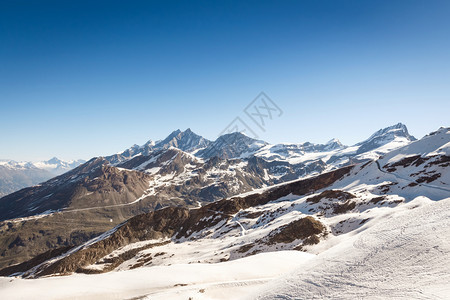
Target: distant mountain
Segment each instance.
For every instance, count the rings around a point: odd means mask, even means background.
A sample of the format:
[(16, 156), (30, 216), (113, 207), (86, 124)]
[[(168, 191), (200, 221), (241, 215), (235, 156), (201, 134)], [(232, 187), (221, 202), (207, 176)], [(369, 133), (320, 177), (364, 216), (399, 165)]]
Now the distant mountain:
[(11, 193), (26, 187), (34, 185), (45, 181), (53, 177), (64, 173), (80, 165), (85, 162), (84, 160), (68, 161), (62, 161), (55, 157), (47, 161), (33, 162), (18, 162), (11, 160), (0, 160), (0, 197)]
[(46, 170), (55, 175), (59, 175), (64, 173), (79, 166), (80, 165), (86, 162), (86, 161), (81, 159), (77, 160), (65, 161), (59, 159), (55, 157), (51, 159), (46, 161), (37, 162), (32, 164), (36, 167), (40, 169)]
[(42, 182), (54, 176), (49, 171), (37, 168), (30, 164), (21, 165), (12, 161), (6, 162), (0, 162), (0, 197), (1, 197), (19, 190), (25, 187), (34, 185), (41, 182)]

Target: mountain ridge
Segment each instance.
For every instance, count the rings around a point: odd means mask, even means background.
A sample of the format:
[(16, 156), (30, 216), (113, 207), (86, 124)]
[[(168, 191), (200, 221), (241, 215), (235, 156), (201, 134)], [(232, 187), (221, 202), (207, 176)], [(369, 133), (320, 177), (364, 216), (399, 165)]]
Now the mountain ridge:
[[(171, 146), (193, 154), (199, 157), (207, 159), (214, 156), (218, 156), (222, 158), (236, 158), (245, 153), (245, 149), (251, 155), (258, 150), (265, 146), (275, 146), (279, 145), (294, 146), (305, 149), (312, 149), (306, 151), (328, 151), (338, 149), (353, 147), (358, 147), (358, 154), (372, 150), (394, 141), (398, 137), (405, 137), (405, 142), (417, 140), (414, 136), (410, 135), (406, 126), (402, 122), (380, 129), (374, 133), (367, 139), (352, 146), (343, 145), (336, 137), (324, 144), (317, 144), (309, 142), (297, 143), (293, 143), (271, 144), (264, 141), (251, 138), (240, 132), (228, 133), (218, 137), (215, 141), (211, 141), (195, 133), (189, 128), (184, 131), (178, 129), (169, 134), (165, 139), (157, 142), (150, 140), (141, 146), (135, 145), (119, 153), (122, 154), (126, 152), (130, 149), (134, 149), (133, 155), (127, 155), (127, 160), (133, 156), (141, 154), (148, 155), (150, 151), (154, 149), (167, 148)], [(197, 142), (188, 146), (184, 145), (186, 138), (194, 138)], [(240, 148), (240, 151), (232, 151), (225, 149), (227, 146)], [(177, 147), (179, 141), (182, 141), (182, 145)]]
[[(16, 256), (13, 262), (18, 263), (47, 249), (53, 249), (65, 245), (78, 244), (106, 229), (118, 224), (135, 215), (170, 206), (193, 208), (236, 195), (302, 178), (314, 176), (347, 166), (377, 159), (390, 151), (412, 142), (404, 139), (399, 143), (394, 139), (386, 139), (388, 143), (366, 153), (357, 153), (358, 146), (344, 146), (335, 140), (330, 141), (337, 147), (326, 148), (331, 144), (314, 144), (310, 143), (273, 145), (237, 134), (233, 135), (239, 143), (236, 151), (228, 152), (227, 157), (213, 156), (204, 159), (197, 150), (186, 152), (172, 146), (155, 149), (156, 142), (147, 142), (144, 147), (136, 145), (133, 149), (144, 149), (143, 153), (129, 152), (129, 159), (120, 154), (98, 158), (102, 163), (102, 172), (95, 176), (88, 174), (96, 174), (93, 166), (86, 164), (76, 171), (44, 184), (21, 191), (0, 199), (0, 203), (13, 202), (21, 203), (23, 209), (12, 214), (3, 214), (2, 220), (14, 218), (13, 223), (18, 225), (31, 219), (36, 224), (44, 224), (49, 221), (60, 222), (67, 213), (78, 214), (77, 220), (87, 225), (79, 228), (77, 232), (69, 230), (63, 226), (51, 228), (48, 236), (36, 236), (31, 225), (26, 224), (18, 231), (15, 224), (11, 228), (4, 227), (6, 231), (4, 243), (12, 246), (3, 252), (5, 258)], [(22, 240), (35, 235), (33, 242), (14, 243), (15, 239), (22, 236)], [(434, 180), (431, 175), (426, 180)], [(64, 195), (65, 200), (58, 199)], [(0, 265), (4, 264), (0, 257)], [(61, 190), (57, 186), (66, 188)]]

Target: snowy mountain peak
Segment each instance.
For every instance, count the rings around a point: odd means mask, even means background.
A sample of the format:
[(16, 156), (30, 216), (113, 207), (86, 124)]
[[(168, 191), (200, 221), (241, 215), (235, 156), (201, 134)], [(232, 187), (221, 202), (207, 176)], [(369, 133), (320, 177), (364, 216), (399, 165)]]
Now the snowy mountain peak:
[(338, 140), (340, 139), (334, 138), (330, 140), (326, 143), (327, 145), (337, 143), (341, 144), (342, 143)]
[(225, 134), (219, 137), (218, 139), (231, 140), (239, 141), (237, 140), (239, 140), (251, 143), (254, 142), (259, 141), (246, 135), (245, 133), (241, 132), (233, 132), (231, 133)]
[(381, 129), (376, 132), (365, 141), (359, 144), (362, 144), (378, 139), (382, 138), (387, 140), (391, 140), (395, 137), (404, 137), (408, 139), (410, 141), (415, 141), (416, 139), (414, 136), (410, 135), (406, 126), (402, 123), (397, 123), (397, 124)]
[(374, 150), (381, 147), (391, 144), (395, 144), (396, 149), (397, 147), (405, 145), (417, 139), (414, 136), (410, 135), (405, 125), (401, 123), (396, 124), (379, 130), (373, 134), (366, 140), (360, 143), (356, 144), (356, 146), (360, 146), (357, 153), (362, 153)]
[(329, 151), (337, 149), (340, 149), (344, 147), (344, 146), (338, 139), (334, 138), (327, 142), (324, 148), (325, 151)]
[(84, 160), (75, 160), (65, 161), (55, 157), (52, 158), (46, 161), (36, 162), (32, 164), (37, 168), (49, 171), (50, 172), (55, 175), (59, 175), (64, 173), (84, 163), (86, 161)]
[(143, 146), (146, 147), (154, 147), (156, 143), (154, 142), (156, 141), (154, 141), (150, 139), (150, 140), (146, 142)]
[(184, 131), (179, 130), (179, 129), (173, 132), (165, 139), (159, 142), (154, 146), (157, 148), (164, 148), (175, 147), (181, 150), (186, 151), (194, 151), (194, 150), (206, 147), (210, 142), (210, 141), (206, 139), (201, 136), (196, 134), (189, 128)]
[(427, 135), (428, 136), (443, 134), (450, 134), (450, 127), (440, 127), (438, 130)]
[(160, 143), (165, 141), (169, 141), (171, 140), (181, 133), (183, 132), (179, 129), (176, 130), (169, 134), (169, 136), (165, 137), (167, 138), (160, 142)]
[(246, 157), (251, 154), (265, 146), (269, 144), (264, 141), (251, 138), (240, 132), (232, 132), (234, 133), (225, 134), (219, 137), (206, 148), (198, 152), (198, 156), (205, 158), (209, 158), (215, 156), (223, 158), (231, 158)]
[(47, 163), (52, 164), (58, 164), (62, 162), (61, 160), (56, 157), (54, 157), (46, 161)]

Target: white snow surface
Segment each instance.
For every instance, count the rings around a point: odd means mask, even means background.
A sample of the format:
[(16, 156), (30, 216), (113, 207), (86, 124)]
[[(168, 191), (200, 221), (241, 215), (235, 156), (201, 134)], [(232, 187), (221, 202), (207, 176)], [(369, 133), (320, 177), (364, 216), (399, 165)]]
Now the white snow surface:
[(416, 155), (426, 156), (439, 155), (450, 155), (450, 128), (442, 128), (432, 134), (427, 136), (426, 135), (423, 139), (415, 141), (404, 147), (395, 150), (390, 152), (383, 157), (380, 161), (381, 164), (392, 163), (400, 160), (405, 157)]
[(95, 275), (77, 275), (30, 280), (0, 277), (0, 295), (2, 299), (94, 299), (126, 299), (142, 296), (148, 299), (188, 299), (191, 295), (195, 299), (236, 299), (249, 294), (266, 282), (305, 263), (315, 255), (313, 255), (297, 251), (286, 251), (282, 252), (264, 253), (234, 261), (212, 264), (180, 264), (169, 266), (143, 267), (139, 269)]
[(328, 250), (318, 255), (293, 273), (284, 276), (266, 286), (257, 295), (251, 295), (248, 299), (413, 299), (450, 299), (450, 198), (433, 203), (421, 196), (397, 210), (395, 214), (385, 216), (383, 220), (364, 231), (346, 239)]

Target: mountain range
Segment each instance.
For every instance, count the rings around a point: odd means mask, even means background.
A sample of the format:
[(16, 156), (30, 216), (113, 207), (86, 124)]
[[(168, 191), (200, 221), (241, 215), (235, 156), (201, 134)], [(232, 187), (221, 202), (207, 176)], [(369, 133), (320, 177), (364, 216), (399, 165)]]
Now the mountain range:
[[(410, 135), (405, 125), (400, 123), (377, 131), (365, 140), (352, 146), (346, 146), (334, 139), (325, 144), (272, 144), (251, 138), (239, 132), (224, 135), (212, 142), (188, 130), (177, 130), (161, 141), (149, 141), (141, 146), (135, 145), (117, 154), (94, 158), (77, 166), (54, 159), (37, 165), (16, 164), (32, 168), (50, 166), (57, 172), (62, 172), (63, 168), (74, 168), (40, 184), (19, 190), (0, 199), (0, 256), (1, 275), (19, 274), (23, 277), (39, 277), (54, 274), (95, 273), (136, 268), (145, 265), (165, 265), (175, 263), (170, 259), (157, 258), (143, 259), (153, 249), (179, 257), (193, 257), (202, 262), (214, 263), (233, 260), (268, 251), (297, 249), (308, 252), (328, 239), (328, 235), (337, 236), (359, 229), (368, 220), (380, 217), (369, 213), (375, 207), (396, 207), (409, 202), (418, 195), (437, 200), (448, 196), (449, 129), (443, 128), (419, 140)], [(195, 256), (196, 248), (188, 247), (187, 241), (194, 241), (209, 251)], [(183, 254), (172, 248), (172, 243), (181, 244)], [(214, 249), (217, 240), (221, 246)], [(120, 248), (133, 249), (123, 252)]]
[[(40, 184), (23, 189), (0, 198), (0, 231), (4, 224), (0, 243), (7, 245), (0, 254), (0, 267), (23, 261), (48, 250), (70, 245), (77, 245), (136, 215), (171, 206), (192, 208), (243, 193), (285, 182), (316, 175), (360, 162), (378, 158), (385, 153), (410, 143), (416, 139), (409, 134), (405, 125), (400, 123), (378, 131), (366, 140), (353, 146), (344, 146), (336, 138), (325, 144), (302, 143), (298, 144), (272, 144), (251, 138), (239, 132), (224, 135), (213, 141), (209, 141), (188, 129), (184, 131), (176, 130), (163, 140), (155, 142), (151, 140), (140, 146), (136, 144), (118, 154), (94, 158), (62, 174)], [(80, 162), (66, 163), (53, 159), (33, 166), (60, 171)], [(78, 225), (67, 229), (66, 216)], [(39, 225), (44, 233), (36, 233), (35, 228)]]
[[(335, 139), (324, 145), (310, 143), (273, 145), (236, 133), (226, 135), (213, 142), (200, 138), (190, 131), (176, 131), (163, 141), (133, 147), (113, 156), (95, 158), (74, 169), (37, 186), (24, 189), (0, 199), (2, 260), (0, 275), (27, 278), (44, 278), (39, 282), (44, 285), (56, 275), (71, 275), (59, 280), (72, 297), (83, 295), (112, 297), (118, 293), (129, 298), (215, 298), (226, 290), (229, 297), (242, 298), (254, 290), (253, 298), (308, 298), (319, 294), (326, 298), (336, 298), (343, 293), (357, 297), (412, 297), (439, 298), (446, 294), (450, 246), (444, 237), (449, 235), (448, 201), (450, 197), (450, 128), (442, 128), (418, 140), (411, 136), (404, 125), (398, 124), (376, 132), (366, 140), (353, 146), (344, 146)], [(104, 275), (89, 275), (100, 285), (95, 289), (75, 273)], [(267, 277), (280, 275), (280, 271), (293, 273), (270, 284)], [(16, 290), (29, 281), (15, 281), (9, 285)], [(52, 295), (59, 289), (49, 289), (45, 294)], [(164, 281), (153, 279), (162, 275)], [(154, 278), (148, 282), (141, 278)], [(332, 289), (328, 280), (333, 280)]]
[(59, 159), (55, 157), (47, 161), (31, 162), (17, 162), (13, 160), (0, 160), (0, 197), (24, 188), (30, 186), (43, 182), (53, 177), (64, 173), (80, 165), (85, 162), (85, 160), (65, 161)]
[[(366, 140), (353, 146), (343, 146), (336, 138), (325, 144), (315, 144), (307, 142), (302, 144), (272, 144), (250, 138), (239, 132), (232, 133), (221, 136), (215, 141), (210, 141), (196, 134), (189, 129), (185, 131), (175, 130), (166, 139), (157, 142), (149, 141), (141, 146), (135, 145), (115, 155), (95, 158), (81, 165), (82, 161), (64, 162), (56, 158), (44, 162), (26, 163), (4, 162), (3, 166), (12, 170), (44, 170), (53, 174), (64, 174), (41, 184), (7, 196), (6, 199), (20, 200), (20, 205), (15, 204), (15, 209), (1, 212), (0, 218), (4, 219), (39, 214), (49, 210), (88, 207), (93, 204), (100, 206), (107, 204), (119, 205), (127, 204), (139, 194), (148, 197), (157, 195), (159, 200), (166, 202), (170, 200), (188, 205), (199, 202), (210, 202), (236, 194), (322, 172), (368, 159), (372, 159), (415, 140), (409, 133), (405, 125), (400, 123), (378, 131)], [(110, 172), (122, 177), (133, 178), (133, 174), (141, 172), (140, 183), (133, 186), (123, 181), (121, 187), (114, 185), (115, 190), (120, 194), (113, 200), (97, 187), (98, 177), (93, 178), (89, 173), (98, 174), (100, 166), (106, 182), (100, 185), (110, 184)], [(95, 180), (94, 188), (88, 185), (91, 179)], [(7, 203), (12, 200), (2, 200), (0, 204)], [(78, 166), (74, 171), (64, 173)], [(82, 192), (81, 184), (87, 190)], [(62, 207), (61, 201), (67, 202)], [(150, 184), (145, 183), (150, 180)]]

